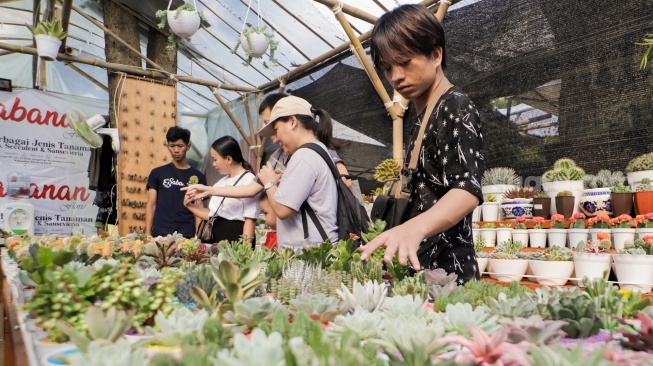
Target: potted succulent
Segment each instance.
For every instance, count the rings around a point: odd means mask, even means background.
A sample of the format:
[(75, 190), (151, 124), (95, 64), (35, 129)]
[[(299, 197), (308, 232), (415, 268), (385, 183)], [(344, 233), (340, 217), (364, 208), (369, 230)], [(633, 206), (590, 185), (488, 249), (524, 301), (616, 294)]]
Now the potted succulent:
[(589, 228), (589, 232), (592, 240), (597, 240), (597, 236), (598, 232), (602, 232), (606, 233), (610, 236), (611, 230), (609, 227), (609, 223), (610, 219), (607, 215), (599, 215), (589, 219), (587, 221)]
[(585, 188), (579, 200), (580, 208), (587, 217), (592, 217), (601, 214), (612, 215), (612, 207), (610, 187), (616, 186), (625, 180), (624, 174), (618, 171), (612, 172), (606, 169), (598, 171), (597, 175), (586, 174), (583, 178)]
[(548, 244), (550, 248), (556, 246), (561, 247), (565, 247), (567, 238), (567, 232), (565, 228), (565, 217), (560, 214), (555, 214), (551, 216), (552, 223), (552, 227), (548, 231)]
[(384, 159), (375, 169), (374, 178), (376, 181), (384, 184), (382, 190), (380, 194), (390, 195), (394, 195), (395, 188), (394, 187), (397, 180), (401, 171), (401, 166), (393, 159)]
[(600, 233), (600, 239), (588, 241), (584, 241), (577, 243), (576, 250), (573, 254), (574, 264), (576, 276), (578, 280), (574, 281), (577, 286), (584, 287), (582, 279), (587, 276), (590, 281), (596, 278), (602, 278), (606, 280), (610, 271), (611, 265), (611, 255), (608, 250), (611, 248), (610, 235), (605, 233)]
[(634, 195), (630, 187), (620, 182), (620, 183), (610, 188), (611, 192), (611, 200), (613, 212), (613, 216), (619, 216), (623, 214), (630, 214), (632, 210), (633, 206), (633, 197)]
[(36, 41), (38, 56), (43, 59), (48, 61), (52, 61), (56, 59), (63, 39), (66, 38), (67, 34), (63, 29), (61, 21), (49, 22), (45, 21), (38, 23), (35, 27), (28, 25), (28, 27), (33, 34)]
[(495, 224), (493, 223), (485, 223), (482, 228), (481, 226), (480, 232), (481, 238), (482, 236), (485, 241), (485, 246), (488, 247), (495, 247), (496, 243), (496, 231)]
[[(554, 164), (553, 169), (545, 172), (542, 177), (542, 186), (544, 191), (551, 197), (557, 197), (558, 192), (563, 191), (570, 191), (574, 197), (579, 197), (584, 189), (583, 178), (585, 174), (584, 170), (576, 165), (572, 159), (566, 158), (557, 160)], [(558, 209), (557, 201), (552, 202), (551, 211), (552, 214), (560, 213)], [(564, 216), (569, 217), (576, 211)], [(574, 203), (574, 210), (576, 210), (576, 204)]]
[(479, 275), (482, 275), (485, 271), (487, 267), (489, 259), (489, 254), (484, 251), (486, 245), (485, 240), (480, 234), (479, 236), (474, 244), (475, 255), (478, 266)]
[(500, 223), (500, 225), (496, 230), (496, 242), (500, 243), (504, 241), (511, 240), (512, 238), (512, 233), (513, 229), (511, 225), (507, 223)]
[(541, 256), (533, 257), (529, 260), (529, 265), (538, 283), (547, 286), (561, 286), (566, 284), (574, 270), (573, 256), (571, 249), (565, 247), (551, 246)]
[[(262, 58), (269, 46), (270, 51), (268, 60), (274, 64), (278, 63), (274, 56), (279, 43), (274, 40), (274, 34), (266, 32), (267, 26), (259, 27), (251, 26), (248, 28), (244, 28), (238, 39), (238, 40), (232, 51), (236, 55), (239, 45), (246, 54), (247, 58), (243, 65), (248, 66), (250, 65), (253, 58)], [(268, 66), (266, 62), (263, 62), (263, 66), (267, 68)]]
[(579, 242), (584, 242), (588, 240), (589, 229), (585, 228), (585, 222), (586, 216), (581, 212), (576, 212), (570, 219), (570, 226), (567, 231), (569, 239), (569, 248), (575, 248)]
[(632, 190), (636, 190), (637, 185), (645, 178), (653, 179), (653, 152), (641, 155), (631, 160), (628, 164), (625, 170), (627, 177), (628, 182)]
[(528, 267), (528, 260), (521, 259), (516, 255), (523, 247), (522, 242), (511, 240), (500, 243), (491, 254), (489, 261), (489, 264), (495, 274), (498, 281), (503, 282), (521, 281)]
[(533, 217), (538, 216), (546, 219), (550, 216), (551, 199), (546, 192), (540, 190), (533, 198)]
[(576, 203), (575, 205), (576, 199), (572, 191), (564, 190), (557, 193), (555, 199), (555, 204), (558, 210), (554, 212), (564, 216), (565, 217), (571, 217), (576, 209)]
[(546, 247), (547, 235), (547, 230), (543, 229), (544, 217), (537, 216), (532, 218), (533, 225), (533, 229), (528, 230), (530, 242), (530, 247), (535, 248), (542, 248)]
[(171, 1), (167, 10), (160, 10), (155, 13), (156, 17), (161, 19), (158, 25), (159, 29), (164, 29), (167, 23), (170, 30), (170, 34), (168, 38), (169, 44), (166, 48), (171, 51), (177, 47), (184, 49), (185, 47), (181, 40), (190, 38), (199, 30), (202, 20), (207, 20), (202, 11), (197, 11), (195, 3), (185, 2), (175, 10), (170, 10)]
[(498, 221), (499, 211), (499, 202), (496, 201), (496, 196), (493, 194), (486, 194), (484, 197), (484, 201), (481, 206), (482, 214), (482, 220), (488, 222), (493, 222)]
[(637, 215), (634, 221), (637, 221), (637, 227), (636, 231), (638, 238), (642, 238), (647, 235), (653, 235), (653, 212), (649, 213), (642, 215)]
[(637, 222), (630, 215), (624, 214), (618, 217), (611, 219), (609, 224), (611, 228), (611, 231), (613, 239), (613, 245), (616, 250), (619, 250), (625, 248), (626, 244), (632, 244), (635, 239)]
[(512, 189), (505, 192), (503, 198), (500, 208), (502, 216), (506, 219), (515, 219), (516, 217), (523, 216), (527, 219), (533, 217), (533, 197), (539, 192), (531, 187), (528, 188), (522, 187)]
[(642, 291), (642, 293), (649, 293), (653, 287), (653, 235), (646, 240), (642, 239), (638, 239), (634, 241), (633, 245), (617, 251), (617, 254), (612, 254), (612, 259), (614, 264), (614, 268), (619, 284), (620, 288), (633, 291)]
[(522, 243), (526, 246), (528, 245), (529, 233), (527, 229), (525, 224), (526, 218), (522, 216), (516, 217), (516, 224), (514, 229), (512, 233), (512, 237), (514, 241), (518, 241)]
[(472, 229), (473, 241), (475, 244), (480, 236), (480, 227), (478, 222), (472, 222)]
[(483, 195), (491, 194), (495, 196), (498, 203), (502, 202), (504, 192), (517, 188), (521, 185), (520, 179), (512, 168), (502, 167), (496, 167), (494, 168), (486, 169), (481, 180), (481, 187)]
[(636, 191), (634, 195), (634, 200), (637, 214), (645, 214), (653, 211), (653, 186), (649, 178), (643, 178), (640, 183), (636, 187)]

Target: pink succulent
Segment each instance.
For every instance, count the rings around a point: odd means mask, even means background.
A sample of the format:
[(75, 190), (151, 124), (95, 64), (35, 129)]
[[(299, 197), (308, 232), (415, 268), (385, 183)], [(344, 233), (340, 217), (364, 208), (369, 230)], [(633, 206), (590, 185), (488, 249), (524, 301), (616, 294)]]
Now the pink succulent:
[(597, 239), (599, 240), (610, 239), (610, 234), (602, 231), (601, 231), (597, 233)]
[(545, 220), (543, 219), (545, 218), (537, 216), (532, 218), (532, 222), (535, 224), (539, 224), (539, 225), (543, 224)]
[(582, 212), (578, 212), (574, 214), (572, 218), (576, 220), (581, 219), (583, 219), (583, 221), (586, 217)]
[(439, 346), (453, 343), (460, 345), (468, 349), (470, 353), (458, 353), (455, 358), (455, 363), (472, 363), (479, 366), (518, 366), (516, 365), (530, 366), (527, 356), (527, 352), (530, 345), (524, 341), (517, 344), (511, 344), (506, 342), (507, 337), (510, 329), (504, 328), (492, 334), (488, 334), (480, 328), (471, 326), (469, 329), (472, 335), (472, 339), (470, 340), (462, 336), (447, 336), (439, 339), (433, 343)]
[(559, 214), (555, 214), (551, 216), (551, 220), (559, 222), (564, 222), (565, 219), (563, 215)]

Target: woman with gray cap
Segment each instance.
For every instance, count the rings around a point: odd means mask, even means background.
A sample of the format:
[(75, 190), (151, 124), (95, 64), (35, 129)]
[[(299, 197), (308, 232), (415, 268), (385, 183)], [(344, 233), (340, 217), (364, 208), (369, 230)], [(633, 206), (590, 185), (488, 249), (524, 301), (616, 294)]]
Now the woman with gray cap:
[[(269, 163), (260, 170), (258, 177), (273, 210), (278, 218), (277, 227), (279, 249), (309, 247), (320, 243), (324, 240), (310, 218), (303, 222), (300, 207), (305, 201), (314, 210), (321, 225), (332, 243), (336, 243), (338, 239), (337, 216), (337, 193), (336, 182), (328, 165), (317, 152), (307, 148), (299, 148), (308, 143), (316, 143), (328, 153), (327, 147), (332, 139), (332, 120), (325, 110), (313, 108), (306, 100), (293, 96), (288, 96), (278, 101), (271, 112), (270, 123), (259, 131), (260, 137), (268, 137), (276, 134), (280, 144), (288, 153), (292, 155), (283, 174), (277, 173)], [(305, 235), (304, 225), (306, 223), (308, 235)]]

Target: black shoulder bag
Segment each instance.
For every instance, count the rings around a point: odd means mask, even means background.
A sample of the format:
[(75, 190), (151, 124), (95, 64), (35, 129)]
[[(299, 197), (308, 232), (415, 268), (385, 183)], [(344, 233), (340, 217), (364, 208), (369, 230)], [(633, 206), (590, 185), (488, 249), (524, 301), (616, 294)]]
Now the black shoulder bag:
[[(198, 226), (196, 234), (196, 239), (200, 239), (201, 243), (213, 243), (213, 227), (215, 219), (218, 217), (218, 212), (227, 197), (223, 197), (214, 215), (209, 217), (208, 220), (202, 220)], [(238, 182), (250, 171), (246, 171), (240, 175), (236, 181), (233, 186), (237, 186)]]

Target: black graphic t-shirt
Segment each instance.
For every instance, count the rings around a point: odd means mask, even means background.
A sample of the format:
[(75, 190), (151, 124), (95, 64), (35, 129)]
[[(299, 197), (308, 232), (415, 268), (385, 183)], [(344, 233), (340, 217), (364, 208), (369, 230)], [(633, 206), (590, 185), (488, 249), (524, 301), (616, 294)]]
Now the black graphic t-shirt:
[[(153, 222), (153, 226), (151, 232), (153, 236), (173, 234), (175, 231), (190, 239), (195, 235), (195, 221), (194, 214), (183, 205), (184, 191), (180, 191), (180, 188), (186, 186), (191, 176), (196, 175), (200, 184), (206, 185), (206, 178), (200, 171), (194, 168), (182, 169), (177, 170), (171, 163), (163, 166), (153, 169), (148, 178), (147, 189), (153, 189), (157, 191), (157, 199)], [(184, 180), (180, 180), (180, 174)]]
[[(450, 190), (454, 188), (466, 190), (479, 198), (479, 204), (483, 202), (480, 183), (484, 170), (482, 150), (483, 141), (479, 113), (470, 98), (459, 88), (454, 86), (442, 95), (428, 120), (423, 140), (417, 169), (412, 178), (412, 189), (409, 201), (409, 218), (414, 217), (428, 210)], [(443, 268), (449, 273), (456, 273), (460, 284), (479, 277), (473, 245), (470, 213), (454, 226), (445, 232), (437, 234), (424, 240), (417, 253), (422, 267), (428, 269)], [(409, 156), (413, 149), (423, 118), (424, 110), (412, 128)], [(410, 162), (410, 156), (405, 160)]]

